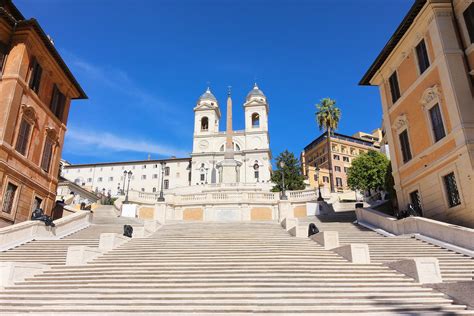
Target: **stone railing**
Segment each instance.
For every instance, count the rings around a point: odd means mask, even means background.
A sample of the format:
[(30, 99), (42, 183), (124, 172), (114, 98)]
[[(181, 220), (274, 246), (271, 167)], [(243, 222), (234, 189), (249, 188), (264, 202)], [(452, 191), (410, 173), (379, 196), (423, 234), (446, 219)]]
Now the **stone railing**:
[(303, 190), (301, 191), (288, 191), (287, 193), (289, 200), (301, 200), (308, 201), (316, 199), (318, 196), (315, 190)]
[(44, 222), (36, 221), (27, 221), (6, 227), (0, 229), (0, 251), (6, 250), (35, 239), (58, 239), (89, 226), (92, 219), (92, 213), (88, 211), (79, 211), (75, 213), (54, 221), (56, 226), (54, 228), (45, 226)]
[[(192, 204), (201, 202), (212, 203), (223, 203), (227, 202), (231, 203), (235, 202), (256, 203), (278, 203), (280, 192), (249, 192), (235, 190), (237, 191), (210, 192), (204, 193), (176, 194), (167, 194), (165, 196), (167, 203), (178, 205)], [(148, 204), (153, 204), (157, 202), (159, 194), (134, 191), (129, 191), (129, 201), (134, 202)], [(315, 190), (303, 190), (301, 191), (287, 191), (289, 201), (296, 202), (303, 202), (315, 200), (317, 198), (317, 194)]]
[(366, 208), (357, 208), (356, 213), (358, 222), (362, 224), (367, 224), (384, 230), (395, 235), (410, 234), (419, 234), (430, 238), (473, 251), (474, 249), (474, 229), (467, 228), (422, 217), (410, 217), (398, 220), (396, 218), (374, 210)]

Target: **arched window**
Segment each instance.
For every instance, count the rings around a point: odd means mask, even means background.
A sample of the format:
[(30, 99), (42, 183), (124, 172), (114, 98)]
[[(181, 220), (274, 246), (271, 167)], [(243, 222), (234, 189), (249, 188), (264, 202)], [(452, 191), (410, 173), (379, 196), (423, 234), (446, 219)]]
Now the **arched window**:
[(252, 126), (253, 128), (257, 128), (260, 127), (260, 117), (258, 113), (253, 113), (251, 117), (252, 122)]
[(208, 131), (209, 125), (209, 121), (207, 117), (203, 117), (201, 120), (201, 131)]
[[(234, 151), (240, 151), (241, 149), (239, 145), (234, 142), (233, 143)], [(221, 144), (220, 151), (220, 152), (224, 152), (225, 150), (225, 144), (223, 144), (222, 146)]]

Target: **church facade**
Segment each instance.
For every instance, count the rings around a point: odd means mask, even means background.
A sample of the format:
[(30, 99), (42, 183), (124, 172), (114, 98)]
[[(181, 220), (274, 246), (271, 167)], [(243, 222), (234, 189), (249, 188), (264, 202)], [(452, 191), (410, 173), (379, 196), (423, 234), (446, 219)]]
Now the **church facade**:
[[(130, 190), (154, 193), (159, 192), (162, 185), (165, 192), (172, 192), (182, 188), (211, 186), (226, 182), (223, 170), (226, 159), (226, 153), (231, 155), (235, 168), (235, 176), (232, 181), (240, 185), (251, 184), (256, 185), (260, 184), (268, 189), (271, 175), (271, 154), (269, 144), (268, 117), (269, 107), (266, 97), (256, 84), (247, 96), (243, 104), (245, 119), (245, 130), (232, 130), (232, 99), (229, 93), (227, 100), (227, 131), (219, 130), (221, 115), (221, 111), (218, 101), (209, 88), (198, 99), (194, 108), (195, 122), (193, 137), (193, 149), (190, 157), (186, 157), (155, 160), (146, 160), (100, 163), (78, 164), (64, 163), (62, 167), (62, 176), (71, 181), (92, 191), (109, 193), (113, 196), (120, 195), (128, 186)], [(225, 144), (232, 144), (231, 154)], [(132, 171), (131, 176), (124, 174)]]
[(243, 105), (245, 118), (245, 130), (232, 131), (232, 99), (228, 94), (227, 105), (227, 125), (228, 129), (224, 132), (219, 129), (221, 116), (221, 112), (218, 101), (209, 89), (200, 97), (194, 109), (195, 115), (193, 146), (191, 157), (191, 184), (196, 185), (210, 183), (224, 183), (222, 163), (225, 161), (226, 143), (229, 133), (232, 141), (233, 158), (236, 162), (237, 183), (248, 183), (269, 182), (271, 174), (271, 154), (269, 145), (268, 122), (268, 105), (266, 97), (256, 84), (253, 89), (249, 92)]

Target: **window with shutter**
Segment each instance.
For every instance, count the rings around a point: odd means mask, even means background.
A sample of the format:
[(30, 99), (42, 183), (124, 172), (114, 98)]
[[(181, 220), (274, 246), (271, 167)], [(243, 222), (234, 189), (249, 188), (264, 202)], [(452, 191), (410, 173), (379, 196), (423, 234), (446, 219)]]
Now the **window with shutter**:
[(42, 68), (35, 58), (34, 58), (31, 65), (31, 75), (29, 83), (29, 87), (36, 93), (38, 93), (40, 85), (42, 72)]
[(422, 74), (430, 65), (427, 51), (426, 47), (425, 42), (423, 39), (416, 47), (416, 52), (418, 60), (418, 65), (420, 74)]
[(403, 132), (399, 134), (399, 138), (401, 149), (403, 160), (404, 163), (408, 162), (412, 157), (409, 142), (408, 134), (407, 130), (404, 130)]
[(395, 72), (390, 76), (389, 80), (390, 88), (392, 99), (392, 103), (395, 103), (400, 97), (399, 83), (398, 82), (397, 72)]
[(24, 119), (22, 119), (20, 125), (19, 131), (15, 148), (17, 152), (18, 152), (26, 157), (26, 153), (30, 135), (31, 129), (31, 124), (29, 123)]
[(8, 214), (12, 214), (13, 206), (17, 189), (18, 187), (12, 183), (8, 183), (3, 200), (2, 211), (3, 212)]
[(45, 172), (49, 172), (51, 161), (53, 149), (53, 142), (50, 138), (46, 138), (44, 147), (42, 159), (41, 163), (41, 167)]
[(61, 92), (58, 88), (57, 85), (54, 85), (53, 90), (50, 107), (51, 111), (55, 114), (55, 116), (61, 120), (62, 120), (63, 115), (65, 106), (66, 98)]
[(433, 133), (436, 142), (445, 137), (445, 133), (444, 126), (441, 114), (439, 104), (435, 104), (429, 111)]
[(468, 32), (470, 43), (474, 43), (474, 3), (471, 3), (468, 8), (464, 11), (463, 15), (466, 26)]

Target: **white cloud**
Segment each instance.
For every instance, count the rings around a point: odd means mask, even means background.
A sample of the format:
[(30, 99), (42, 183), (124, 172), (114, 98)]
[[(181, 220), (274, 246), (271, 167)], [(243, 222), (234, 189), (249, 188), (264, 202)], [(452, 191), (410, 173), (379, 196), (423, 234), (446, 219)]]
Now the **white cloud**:
[(150, 154), (154, 154), (166, 157), (174, 156), (179, 157), (186, 157), (190, 154), (187, 151), (160, 144), (154, 143), (141, 139), (132, 139), (119, 136), (107, 132), (93, 131), (88, 130), (88, 131), (76, 129), (70, 127), (66, 135), (66, 146), (73, 152), (78, 152), (100, 150), (105, 150), (117, 152), (136, 152)]

